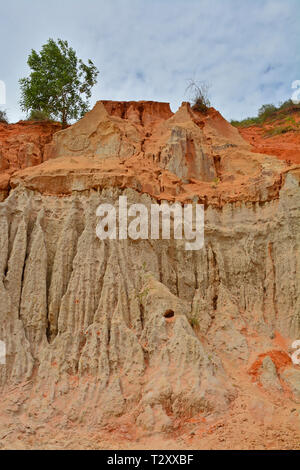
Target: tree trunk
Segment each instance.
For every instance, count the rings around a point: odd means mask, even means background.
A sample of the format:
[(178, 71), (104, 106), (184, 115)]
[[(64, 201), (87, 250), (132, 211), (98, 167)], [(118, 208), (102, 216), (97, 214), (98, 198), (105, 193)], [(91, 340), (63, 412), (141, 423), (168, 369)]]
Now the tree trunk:
[(66, 112), (67, 111), (63, 110), (62, 115), (62, 127), (64, 130), (67, 126), (66, 113)]

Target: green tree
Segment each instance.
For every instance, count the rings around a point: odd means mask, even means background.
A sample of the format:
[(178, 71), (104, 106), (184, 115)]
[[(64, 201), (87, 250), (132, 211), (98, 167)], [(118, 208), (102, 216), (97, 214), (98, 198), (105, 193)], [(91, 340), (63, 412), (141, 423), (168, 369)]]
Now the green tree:
[(69, 46), (67, 41), (49, 39), (47, 43), (43, 45), (40, 53), (32, 50), (27, 62), (31, 70), (29, 77), (20, 79), (19, 81), (21, 88), (21, 98), (20, 102), (22, 110), (27, 112), (32, 111), (40, 111), (51, 118), (60, 120), (65, 127), (67, 122), (73, 119), (78, 119), (84, 115), (88, 110), (89, 103), (88, 100), (91, 95), (91, 89), (97, 82), (98, 71), (91, 60), (88, 60), (88, 64), (84, 64), (82, 60), (77, 58), (75, 51)]
[(275, 105), (271, 104), (264, 104), (266, 105), (262, 105), (258, 111), (258, 117), (263, 119), (264, 120), (268, 117), (272, 115), (277, 112), (277, 108)]

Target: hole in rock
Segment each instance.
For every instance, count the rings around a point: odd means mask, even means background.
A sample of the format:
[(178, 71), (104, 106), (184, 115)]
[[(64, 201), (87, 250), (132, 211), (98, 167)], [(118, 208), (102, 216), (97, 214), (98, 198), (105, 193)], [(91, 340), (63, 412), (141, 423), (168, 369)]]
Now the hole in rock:
[(171, 309), (167, 310), (164, 314), (165, 319), (166, 318), (170, 318), (174, 317), (174, 311)]

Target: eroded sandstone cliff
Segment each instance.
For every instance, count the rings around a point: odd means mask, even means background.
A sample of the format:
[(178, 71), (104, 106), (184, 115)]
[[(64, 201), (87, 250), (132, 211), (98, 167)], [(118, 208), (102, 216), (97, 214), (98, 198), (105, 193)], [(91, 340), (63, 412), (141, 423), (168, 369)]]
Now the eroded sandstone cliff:
[[(246, 390), (263, 403), (275, 401), (293, 406), (300, 398), (300, 368), (291, 361), (289, 347), (293, 339), (300, 337), (300, 167), (257, 152), (212, 108), (206, 116), (194, 112), (186, 102), (174, 115), (166, 103), (142, 102), (98, 102), (93, 110), (70, 128), (57, 132), (43, 149), (43, 163), (10, 174), (6, 190), (9, 194), (0, 205), (1, 238), (0, 261), (0, 336), (7, 348), (6, 365), (0, 366), (2, 408), (6, 422), (32, 426), (45, 425), (66, 429), (72, 424), (91, 428), (130, 425), (138, 434), (161, 432), (173, 433), (189, 420), (201, 417), (211, 423), (230, 412)], [(185, 251), (183, 240), (99, 240), (96, 235), (96, 208), (102, 201), (116, 205), (120, 195), (126, 195), (129, 203), (158, 204), (163, 200), (205, 204), (205, 245), (200, 251)], [(299, 417), (294, 413), (287, 422), (292, 436), (298, 439)], [(260, 405), (250, 399), (248, 404), (256, 414)]]
[(60, 123), (44, 122), (43, 123), (35, 122), (21, 121), (16, 124), (10, 124), (0, 123), (0, 198), (1, 202), (8, 194), (9, 190), (9, 181), (12, 174), (17, 170), (38, 165), (44, 161), (47, 157), (44, 151), (47, 144), (51, 142), (54, 133), (61, 129)]

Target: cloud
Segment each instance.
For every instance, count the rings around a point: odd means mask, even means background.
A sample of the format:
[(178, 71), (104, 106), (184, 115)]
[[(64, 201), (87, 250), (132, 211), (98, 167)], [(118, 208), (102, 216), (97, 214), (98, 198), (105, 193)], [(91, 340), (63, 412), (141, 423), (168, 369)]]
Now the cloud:
[(207, 81), (210, 85), (210, 95), (212, 103), (227, 118), (239, 118), (254, 114), (263, 103), (276, 102), (290, 98), (292, 81), (300, 78), (300, 54), (298, 43), (300, 24), (300, 2), (295, 0), (253, 0), (249, 2), (238, 0), (120, 0), (71, 0), (44, 2), (37, 0), (16, 0), (1, 6), (0, 37), (2, 66), (0, 73), (0, 79), (5, 81), (7, 86), (7, 110), (11, 120), (18, 120), (22, 115), (18, 107), (19, 93), (18, 78), (28, 74), (26, 59), (32, 48), (39, 50), (49, 37), (66, 39), (83, 59), (91, 58), (100, 70), (99, 82), (93, 91), (92, 102), (101, 99), (136, 100), (141, 99), (169, 101), (174, 111), (187, 97), (185, 93), (188, 78)]

